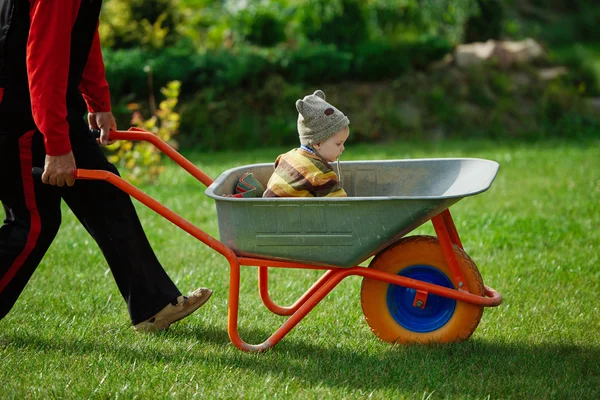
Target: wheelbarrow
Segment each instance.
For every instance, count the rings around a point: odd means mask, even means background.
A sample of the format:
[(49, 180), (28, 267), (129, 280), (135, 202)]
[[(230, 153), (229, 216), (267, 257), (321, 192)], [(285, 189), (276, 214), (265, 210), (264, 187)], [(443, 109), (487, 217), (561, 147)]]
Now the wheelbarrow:
[[(122, 190), (225, 257), (231, 267), (228, 306), (228, 332), (231, 342), (243, 351), (265, 351), (278, 343), (332, 290), (345, 278), (353, 275), (362, 276), (361, 303), (366, 322), (377, 337), (390, 343), (440, 343), (459, 342), (469, 338), (480, 322), (484, 307), (498, 306), (503, 300), (498, 292), (485, 285), (475, 264), (464, 250), (448, 207), (464, 198), (486, 191), (493, 181), (500, 166), (494, 161), (471, 158), (455, 158), (340, 162), (347, 198), (237, 198), (229, 196), (244, 173), (251, 172), (264, 186), (273, 171), (273, 163), (248, 165), (226, 170), (215, 181), (154, 134), (135, 128), (125, 131), (112, 131), (110, 139), (150, 142), (207, 187), (205, 194), (216, 202), (220, 239), (216, 239), (123, 179), (107, 171), (77, 169), (75, 179), (105, 180)], [(261, 344), (250, 344), (241, 339), (238, 329), (241, 266), (257, 266), (260, 298), (269, 311), (289, 318)], [(325, 272), (292, 306), (280, 306), (270, 298), (268, 281), (270, 268), (314, 269)], [(436, 236), (405, 236), (410, 232), (428, 221), (432, 222)], [(373, 256), (367, 267), (359, 265)]]

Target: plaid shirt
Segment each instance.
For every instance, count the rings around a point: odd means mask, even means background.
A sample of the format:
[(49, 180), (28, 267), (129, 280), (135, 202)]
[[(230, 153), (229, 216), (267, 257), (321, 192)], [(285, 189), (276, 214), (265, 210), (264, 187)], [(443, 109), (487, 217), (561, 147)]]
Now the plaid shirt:
[(330, 165), (318, 156), (297, 148), (279, 156), (275, 163), (275, 170), (270, 178), (263, 197), (347, 197), (347, 194), (341, 186), (337, 176)]

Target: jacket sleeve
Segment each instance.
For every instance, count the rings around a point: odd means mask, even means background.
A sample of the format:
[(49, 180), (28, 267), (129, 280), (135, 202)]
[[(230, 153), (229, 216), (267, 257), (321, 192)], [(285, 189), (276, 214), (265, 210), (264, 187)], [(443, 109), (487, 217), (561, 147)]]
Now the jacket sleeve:
[(98, 29), (96, 29), (92, 45), (83, 73), (81, 82), (79, 88), (86, 102), (89, 112), (106, 112), (111, 111), (109, 86), (106, 80), (105, 73), (105, 68), (103, 60)]
[(81, 0), (30, 0), (30, 30), (27, 45), (27, 55), (26, 62), (33, 117), (37, 127), (44, 136), (47, 155), (56, 156), (65, 154), (71, 151), (67, 118), (66, 98), (69, 70), (71, 39), (71, 31), (77, 15)]

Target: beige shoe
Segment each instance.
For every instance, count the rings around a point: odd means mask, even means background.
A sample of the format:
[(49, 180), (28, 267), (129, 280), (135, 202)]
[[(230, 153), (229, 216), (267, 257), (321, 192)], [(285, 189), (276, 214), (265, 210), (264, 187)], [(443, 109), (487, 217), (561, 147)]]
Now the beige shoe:
[(188, 296), (180, 296), (176, 299), (176, 303), (168, 305), (152, 317), (142, 322), (135, 325), (134, 329), (139, 332), (150, 332), (160, 330), (166, 330), (172, 324), (184, 318), (192, 313), (208, 301), (212, 294), (212, 290), (204, 288), (197, 289)]

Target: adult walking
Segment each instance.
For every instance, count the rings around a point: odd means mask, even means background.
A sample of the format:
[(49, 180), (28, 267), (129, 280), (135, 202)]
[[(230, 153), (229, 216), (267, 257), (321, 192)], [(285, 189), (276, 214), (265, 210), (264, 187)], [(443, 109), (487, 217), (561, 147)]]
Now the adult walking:
[[(74, 168), (106, 170), (118, 174), (117, 169), (108, 162), (95, 138), (90, 133), (90, 128), (101, 129), (100, 143), (107, 144), (110, 130), (117, 128), (110, 106), (110, 98), (97, 27), (102, 0), (0, 0), (0, 197), (6, 216), (0, 231), (0, 320), (11, 310), (57, 233), (61, 222), (60, 203), (64, 201), (98, 244), (111, 269), (119, 289), (127, 304), (132, 323), (137, 330), (147, 331), (167, 328), (172, 323), (192, 313), (207, 301), (213, 292), (201, 287), (185, 298), (163, 269), (150, 246), (129, 196), (106, 182), (92, 181), (74, 181)], [(31, 176), (32, 167), (43, 167), (42, 183)], [(67, 294), (74, 297), (82, 294)]]

